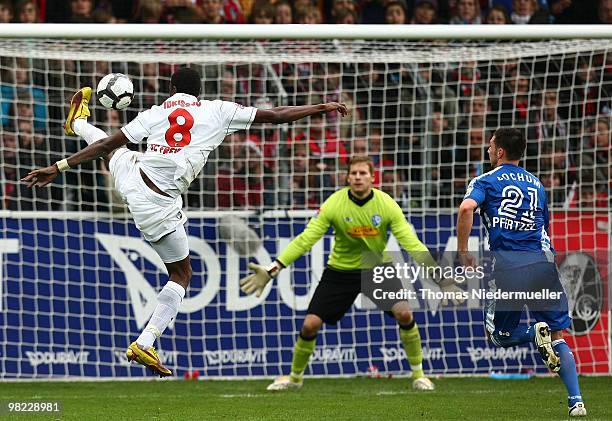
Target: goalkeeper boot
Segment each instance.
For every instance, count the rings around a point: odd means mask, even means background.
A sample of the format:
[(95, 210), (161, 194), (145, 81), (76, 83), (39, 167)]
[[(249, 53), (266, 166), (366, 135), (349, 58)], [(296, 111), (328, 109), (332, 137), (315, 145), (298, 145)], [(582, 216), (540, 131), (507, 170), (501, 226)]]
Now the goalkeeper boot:
[(553, 350), (550, 329), (546, 322), (538, 322), (533, 327), (535, 334), (535, 342), (542, 359), (546, 365), (551, 371), (556, 372), (560, 371), (560, 356)]
[(421, 377), (414, 379), (412, 385), (413, 389), (418, 390), (422, 390), (431, 391), (435, 390), (435, 386), (433, 382), (429, 379), (426, 377)]
[(171, 371), (163, 365), (153, 346), (146, 350), (141, 349), (137, 344), (137, 342), (133, 342), (127, 349), (126, 354), (128, 361), (134, 361), (148, 368), (161, 377), (164, 377), (172, 375)]
[(267, 391), (281, 391), (293, 389), (298, 389), (302, 387), (303, 383), (303, 379), (300, 375), (299, 380), (294, 377), (296, 376), (280, 376), (275, 379), (274, 382), (267, 386)]
[(569, 417), (585, 417), (587, 414), (587, 412), (583, 402), (578, 402), (571, 407), (570, 406), (568, 413)]
[(77, 135), (73, 130), (72, 125), (75, 119), (89, 117), (91, 114), (88, 108), (88, 104), (91, 98), (92, 88), (88, 87), (83, 87), (71, 98), (69, 113), (64, 126), (65, 135)]

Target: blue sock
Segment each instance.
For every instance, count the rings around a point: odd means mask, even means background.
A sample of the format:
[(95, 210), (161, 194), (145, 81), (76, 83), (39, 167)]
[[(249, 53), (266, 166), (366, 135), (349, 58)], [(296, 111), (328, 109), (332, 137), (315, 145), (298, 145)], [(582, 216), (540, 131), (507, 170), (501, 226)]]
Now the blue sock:
[(529, 327), (525, 330), (523, 335), (521, 339), (525, 341), (520, 343), (523, 343), (531, 342), (531, 343), (535, 342), (535, 329), (531, 326), (527, 326)]
[(561, 367), (558, 373), (567, 388), (568, 394), (568, 407), (572, 407), (576, 402), (582, 402), (581, 392), (579, 387), (578, 378), (574, 356), (563, 338), (552, 342), (553, 349), (559, 354), (561, 362), (560, 363)]
[(512, 332), (511, 336), (504, 336), (498, 335), (496, 331), (492, 336), (492, 342), (497, 345), (505, 348), (523, 344), (526, 343), (533, 342), (535, 338), (535, 332), (532, 326), (520, 325)]

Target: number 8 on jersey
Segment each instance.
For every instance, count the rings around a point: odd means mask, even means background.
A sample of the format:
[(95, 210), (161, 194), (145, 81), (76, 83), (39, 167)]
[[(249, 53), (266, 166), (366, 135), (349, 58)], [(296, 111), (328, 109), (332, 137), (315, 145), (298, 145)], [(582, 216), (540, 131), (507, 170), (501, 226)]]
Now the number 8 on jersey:
[(190, 130), (194, 124), (194, 118), (186, 109), (178, 108), (171, 113), (168, 117), (170, 125), (165, 134), (165, 139), (169, 146), (174, 147), (183, 147), (187, 145), (191, 142), (191, 135)]

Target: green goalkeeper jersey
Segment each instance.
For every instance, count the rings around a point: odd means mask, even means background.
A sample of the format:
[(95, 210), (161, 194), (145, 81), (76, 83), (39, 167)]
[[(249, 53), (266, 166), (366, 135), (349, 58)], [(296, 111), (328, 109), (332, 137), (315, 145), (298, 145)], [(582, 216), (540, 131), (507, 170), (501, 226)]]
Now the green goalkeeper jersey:
[(327, 265), (335, 269), (349, 271), (370, 268), (378, 264), (391, 262), (391, 257), (385, 252), (389, 229), (404, 249), (410, 253), (417, 263), (429, 266), (437, 266), (426, 247), (418, 238), (411, 224), (408, 223), (399, 205), (388, 194), (377, 189), (373, 189), (369, 200), (360, 201), (350, 197), (350, 188), (346, 187), (331, 195), (321, 206), (317, 215), (312, 218), (302, 233), (296, 237), (276, 259), (286, 267), (310, 249), (328, 230), (331, 225), (334, 231), (334, 243)]

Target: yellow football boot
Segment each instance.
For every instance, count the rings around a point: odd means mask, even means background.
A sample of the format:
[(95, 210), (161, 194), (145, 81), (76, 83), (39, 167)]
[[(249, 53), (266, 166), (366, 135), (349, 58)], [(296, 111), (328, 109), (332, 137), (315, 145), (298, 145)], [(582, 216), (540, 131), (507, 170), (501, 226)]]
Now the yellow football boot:
[(171, 371), (163, 365), (153, 346), (146, 350), (139, 348), (135, 340), (127, 349), (126, 354), (128, 361), (134, 361), (148, 368), (161, 377), (164, 377), (172, 375)]
[(65, 135), (76, 135), (72, 128), (72, 124), (76, 118), (88, 118), (91, 114), (88, 108), (88, 104), (91, 98), (92, 88), (88, 87), (83, 87), (71, 98), (69, 113), (64, 126)]

